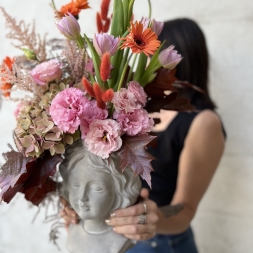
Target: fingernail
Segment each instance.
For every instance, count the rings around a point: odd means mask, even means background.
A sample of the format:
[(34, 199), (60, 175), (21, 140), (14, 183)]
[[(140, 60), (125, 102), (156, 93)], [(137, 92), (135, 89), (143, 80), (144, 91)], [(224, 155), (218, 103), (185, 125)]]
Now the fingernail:
[(117, 232), (117, 231), (116, 227), (113, 227), (113, 231)]
[(72, 218), (71, 223), (76, 224), (77, 222), (74, 218), (73, 220)]
[(110, 223), (112, 221), (110, 219), (106, 219), (105, 221), (106, 223)]
[(111, 212), (110, 217), (115, 217), (116, 215), (116, 213), (112, 213)]

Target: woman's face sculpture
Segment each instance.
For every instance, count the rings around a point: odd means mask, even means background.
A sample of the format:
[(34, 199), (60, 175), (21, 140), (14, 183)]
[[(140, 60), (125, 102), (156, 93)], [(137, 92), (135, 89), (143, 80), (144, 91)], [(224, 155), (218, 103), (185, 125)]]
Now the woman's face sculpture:
[(107, 218), (112, 207), (114, 199), (113, 182), (111, 175), (108, 173), (90, 168), (90, 165), (86, 164), (84, 159), (77, 163), (69, 174), (68, 184), (69, 198), (70, 203), (81, 219), (86, 220), (97, 218)]

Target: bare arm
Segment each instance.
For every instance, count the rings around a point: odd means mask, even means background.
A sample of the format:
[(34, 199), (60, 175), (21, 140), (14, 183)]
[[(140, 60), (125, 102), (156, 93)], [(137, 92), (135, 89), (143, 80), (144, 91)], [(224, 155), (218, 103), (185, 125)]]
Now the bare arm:
[(116, 212), (109, 221), (109, 225), (114, 226), (114, 230), (121, 234), (124, 234), (126, 237), (137, 240), (146, 240), (154, 236), (155, 233), (168, 234), (175, 234), (180, 233), (186, 230), (195, 214), (199, 203), (207, 188), (218, 165), (224, 149), (224, 138), (220, 121), (217, 115), (213, 111), (206, 110), (197, 115), (192, 124), (187, 135), (180, 157), (179, 166), (179, 171), (176, 191), (172, 200), (171, 205), (161, 208), (157, 208), (156, 204), (152, 201), (148, 199), (148, 196), (144, 197), (146, 206), (146, 211), (147, 220), (145, 225), (138, 224), (138, 215), (144, 212), (143, 204), (138, 204), (128, 208), (114, 211)]
[(196, 212), (198, 205), (206, 190), (218, 165), (224, 149), (224, 137), (220, 121), (217, 115), (211, 111), (207, 110), (202, 112), (194, 119), (185, 141), (185, 144), (180, 156), (179, 167), (179, 171), (177, 184), (177, 188), (170, 206), (166, 207), (170, 209), (174, 206), (181, 206), (181, 209), (176, 208), (177, 211), (173, 214), (168, 216), (168, 210), (167, 211), (167, 215), (162, 209), (158, 211), (159, 219), (157, 226), (157, 233), (174, 234), (182, 232), (187, 229)]

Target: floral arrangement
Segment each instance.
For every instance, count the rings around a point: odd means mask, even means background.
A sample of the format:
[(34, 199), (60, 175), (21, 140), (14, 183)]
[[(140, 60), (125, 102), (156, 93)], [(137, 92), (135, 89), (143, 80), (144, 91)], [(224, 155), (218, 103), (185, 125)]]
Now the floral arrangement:
[[(19, 24), (2, 9), (7, 21), (7, 27), (11, 32), (6, 36), (19, 41), (17, 47), (23, 49), (24, 55), (13, 59), (6, 57), (0, 67), (0, 89), (4, 97), (18, 100), (11, 96), (17, 90), (23, 90), (27, 93), (19, 102), (15, 115), (17, 122), (13, 135), (18, 151), (13, 150), (3, 154), (6, 162), (1, 168), (0, 181), (0, 198), (8, 204), (18, 191), (24, 193), (26, 199), (37, 205), (42, 202), (48, 193), (56, 190), (56, 183), (52, 178), (56, 172), (56, 166), (62, 159), (66, 147), (81, 138), (90, 152), (106, 159), (114, 152), (118, 153), (121, 160), (120, 165), (123, 172), (126, 166), (131, 166), (133, 173), (138, 174), (150, 184), (150, 173), (152, 169), (150, 162), (153, 158), (147, 151), (146, 147), (155, 137), (149, 134), (154, 124), (154, 120), (149, 118), (148, 112), (158, 111), (162, 108), (177, 110), (193, 109), (189, 101), (178, 97), (177, 89), (172, 84), (176, 82), (175, 73), (175, 67), (182, 59), (172, 46), (161, 51), (162, 43), (157, 39), (163, 27), (163, 23), (150, 18), (143, 18), (139, 21), (135, 21), (133, 17), (133, 0), (119, 0), (113, 2), (113, 15), (109, 14), (110, 0), (102, 0), (101, 11), (97, 13), (97, 32), (92, 39), (81, 33), (78, 18), (80, 11), (89, 8), (87, 0), (73, 0), (58, 10), (52, 0), (52, 4), (56, 17), (56, 25), (67, 41), (58, 40), (55, 44), (35, 34), (35, 28), (29, 29), (22, 20)], [(50, 51), (54, 53), (54, 48), (59, 49), (61, 53), (57, 55), (48, 55), (45, 47), (50, 47)]]

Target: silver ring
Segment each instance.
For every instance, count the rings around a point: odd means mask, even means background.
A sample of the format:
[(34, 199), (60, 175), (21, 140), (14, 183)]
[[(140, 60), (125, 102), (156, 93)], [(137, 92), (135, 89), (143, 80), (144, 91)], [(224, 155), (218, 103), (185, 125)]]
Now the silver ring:
[(146, 222), (146, 218), (147, 218), (145, 214), (140, 214), (138, 217), (138, 222), (136, 223), (141, 224), (145, 224)]

